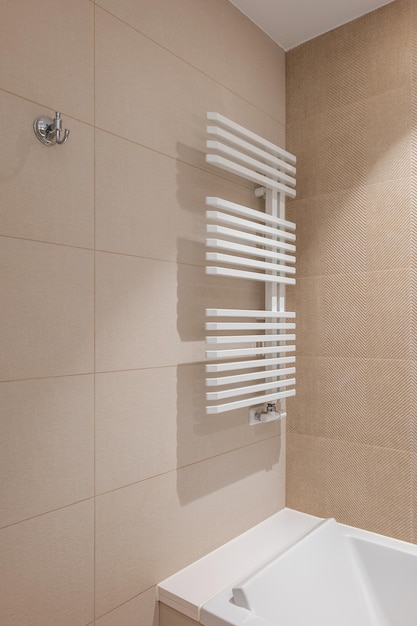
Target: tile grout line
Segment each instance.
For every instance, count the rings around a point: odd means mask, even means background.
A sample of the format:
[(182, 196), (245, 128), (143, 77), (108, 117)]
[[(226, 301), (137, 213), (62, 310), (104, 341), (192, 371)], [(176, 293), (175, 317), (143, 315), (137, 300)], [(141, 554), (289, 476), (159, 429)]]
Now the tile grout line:
[(94, 249), (93, 258), (93, 368), (94, 372), (93, 377), (93, 573), (93, 624), (95, 624), (96, 614), (96, 520), (97, 516), (96, 507), (96, 258), (97, 254), (96, 249), (96, 6), (94, 1), (92, 6), (93, 18), (93, 119), (93, 251)]

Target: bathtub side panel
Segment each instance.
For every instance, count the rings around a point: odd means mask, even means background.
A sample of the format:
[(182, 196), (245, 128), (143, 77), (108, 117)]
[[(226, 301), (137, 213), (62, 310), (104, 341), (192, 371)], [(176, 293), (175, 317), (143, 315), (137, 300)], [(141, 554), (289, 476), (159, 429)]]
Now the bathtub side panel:
[(199, 626), (198, 622), (197, 622), (162, 603), (160, 603), (159, 608), (159, 626)]

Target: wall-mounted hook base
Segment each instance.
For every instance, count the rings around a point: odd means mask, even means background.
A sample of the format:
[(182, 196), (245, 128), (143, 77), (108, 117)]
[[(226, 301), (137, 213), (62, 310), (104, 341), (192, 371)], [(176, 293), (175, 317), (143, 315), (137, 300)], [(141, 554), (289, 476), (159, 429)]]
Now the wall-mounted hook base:
[(51, 145), (54, 143), (52, 139), (48, 139), (48, 135), (50, 135), (54, 122), (52, 118), (45, 116), (38, 116), (34, 121), (33, 126), (34, 132), (39, 141), (45, 145)]
[(45, 116), (40, 116), (35, 119), (33, 125), (33, 129), (36, 136), (41, 143), (48, 146), (56, 144), (61, 144), (66, 142), (70, 132), (68, 129), (62, 130), (62, 124), (61, 113), (57, 112), (55, 119)]

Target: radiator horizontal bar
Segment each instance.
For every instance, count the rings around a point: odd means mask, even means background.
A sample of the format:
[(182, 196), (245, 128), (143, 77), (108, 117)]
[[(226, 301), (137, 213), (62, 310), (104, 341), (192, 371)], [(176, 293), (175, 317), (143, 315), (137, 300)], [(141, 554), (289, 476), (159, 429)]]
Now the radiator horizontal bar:
[(206, 408), (206, 414), (217, 414), (236, 409), (253, 406), (281, 399), (290, 397), (295, 395), (295, 388), (290, 390), (275, 393), (253, 397), (242, 400), (227, 403), (218, 405), (208, 406)]
[(206, 143), (206, 149), (210, 151), (218, 152), (233, 160), (242, 163), (254, 172), (254, 173), (259, 172), (275, 180), (291, 187), (295, 186), (296, 182), (295, 178), (284, 173), (271, 166), (266, 164), (231, 147), (219, 141), (207, 140)]
[(206, 394), (206, 401), (212, 401), (221, 400), (259, 392), (282, 388), (289, 387), (295, 384), (295, 377), (290, 379), (285, 379), (259, 384), (252, 385), (220, 391), (208, 392)]
[(205, 369), (206, 373), (217, 373), (231, 371), (238, 371), (244, 369), (273, 366), (292, 363), (296, 362), (296, 356), (285, 356), (287, 357), (269, 358), (263, 358), (245, 361), (239, 361), (215, 363), (206, 364)]
[(282, 354), (295, 351), (295, 345), (282, 345), (278, 346), (266, 346), (251, 348), (216, 350), (207, 350), (206, 353), (207, 358), (213, 359), (224, 358), (236, 358), (248, 356), (259, 356), (269, 354)]
[(238, 270), (219, 267), (214, 267), (208, 266), (206, 269), (206, 275), (225, 276), (253, 280), (271, 283), (286, 284), (294, 285), (296, 283), (295, 279), (286, 277), (246, 271), (242, 270)]
[(287, 243), (282, 241), (267, 239), (264, 237), (238, 230), (212, 224), (207, 224), (206, 231), (209, 234), (223, 235), (223, 236), (250, 242), (254, 244), (259, 244), (263, 246), (280, 249), (291, 252), (295, 252), (296, 248), (295, 245)]
[(235, 135), (223, 129), (216, 126), (207, 126), (206, 129), (208, 135), (214, 136), (222, 139), (236, 146), (257, 157), (263, 161), (268, 163), (274, 167), (283, 171), (291, 175), (295, 176), (296, 172), (296, 168), (292, 165), (282, 159), (279, 158)]
[(206, 218), (209, 220), (229, 225), (256, 233), (262, 233), (270, 237), (279, 237), (291, 241), (296, 241), (296, 235), (273, 227), (263, 225), (256, 222), (237, 217), (217, 211), (206, 210)]
[(213, 344), (217, 345), (221, 344), (244, 343), (266, 343), (284, 341), (295, 341), (296, 337), (294, 334), (259, 334), (257, 335), (238, 335), (216, 336), (210, 336), (206, 337), (206, 344)]
[(224, 209), (234, 214), (241, 215), (252, 218), (258, 221), (275, 225), (287, 230), (295, 230), (296, 224), (293, 222), (270, 215), (261, 211), (257, 210), (217, 197), (208, 196), (206, 199), (206, 205), (215, 208)]
[(230, 130), (263, 147), (266, 151), (279, 157), (291, 164), (296, 165), (296, 157), (292, 154), (244, 127), (236, 123), (224, 116), (216, 112), (207, 112), (206, 118), (210, 121), (216, 122), (229, 130)]
[(272, 259), (277, 261), (281, 261), (285, 263), (295, 263), (295, 256), (276, 252), (255, 247), (247, 246), (243, 244), (240, 244), (219, 239), (206, 239), (206, 247), (242, 253), (247, 255), (265, 258), (266, 259)]
[(295, 318), (297, 313), (293, 312), (284, 311), (258, 310), (234, 309), (227, 309), (209, 308), (205, 310), (206, 317), (253, 317), (261, 319), (274, 318)]
[(261, 261), (233, 255), (229, 255), (221, 253), (208, 252), (206, 255), (206, 261), (224, 264), (236, 265), (253, 269), (260, 269), (266, 271), (277, 272), (289, 274), (295, 274), (295, 267), (269, 262)]
[(224, 376), (216, 378), (207, 378), (206, 381), (207, 386), (220, 386), (248, 381), (264, 379), (286, 375), (294, 374), (297, 370), (294, 366), (289, 368), (284, 368), (271, 370), (267, 370), (259, 372), (253, 372), (245, 374), (241, 374), (228, 376)]
[[(205, 329), (209, 331), (230, 330), (286, 330), (295, 329), (296, 325), (292, 321), (291, 323), (281, 322), (206, 322)], [(264, 335), (258, 335), (261, 339)]]
[(260, 185), (280, 192), (291, 198), (295, 198), (296, 194), (295, 190), (272, 179), (262, 174), (254, 172), (247, 168), (234, 162), (217, 155), (207, 154), (205, 159), (208, 164), (214, 165), (224, 170), (256, 183)]

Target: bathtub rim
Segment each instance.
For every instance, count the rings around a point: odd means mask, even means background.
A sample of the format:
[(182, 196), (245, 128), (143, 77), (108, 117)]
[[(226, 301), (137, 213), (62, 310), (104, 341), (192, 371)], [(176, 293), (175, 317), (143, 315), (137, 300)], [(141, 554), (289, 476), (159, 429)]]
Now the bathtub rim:
[(235, 583), (280, 554), (308, 534), (318, 525), (322, 523), (324, 519), (294, 509), (284, 508), (176, 573), (157, 584), (157, 600), (163, 603), (197, 622), (200, 622), (202, 607), (212, 599), (232, 588)]

